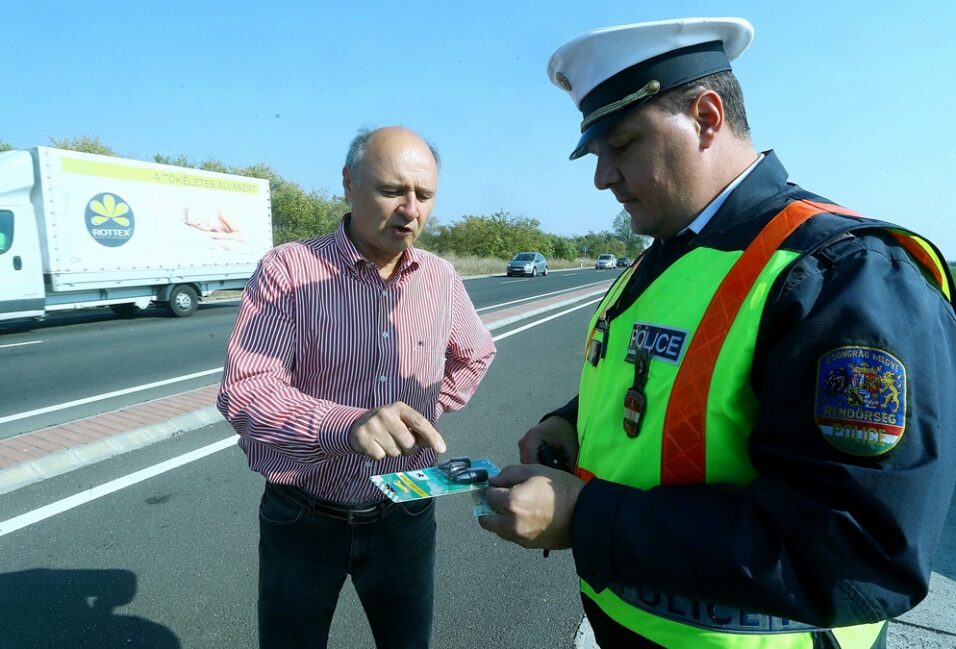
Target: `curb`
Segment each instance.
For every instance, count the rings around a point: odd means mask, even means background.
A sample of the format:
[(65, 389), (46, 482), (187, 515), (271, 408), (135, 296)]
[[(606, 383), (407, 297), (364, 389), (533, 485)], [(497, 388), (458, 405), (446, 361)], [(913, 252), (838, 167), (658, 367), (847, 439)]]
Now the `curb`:
[(61, 451), (0, 470), (0, 495), (11, 492), (34, 483), (63, 474), (172, 437), (206, 425), (224, 421), (215, 406), (209, 406), (172, 418), (165, 421), (141, 427)]

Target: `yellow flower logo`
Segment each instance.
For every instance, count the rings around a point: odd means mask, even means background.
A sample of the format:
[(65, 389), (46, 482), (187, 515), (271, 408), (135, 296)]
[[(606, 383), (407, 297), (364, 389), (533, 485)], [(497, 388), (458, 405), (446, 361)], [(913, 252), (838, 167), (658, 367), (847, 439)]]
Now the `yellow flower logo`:
[(121, 226), (126, 227), (130, 226), (130, 220), (125, 216), (129, 211), (129, 206), (120, 199), (119, 203), (113, 195), (107, 193), (103, 195), (102, 200), (93, 200), (90, 204), (90, 210), (96, 214), (89, 219), (94, 226), (101, 225), (107, 221), (111, 220)]

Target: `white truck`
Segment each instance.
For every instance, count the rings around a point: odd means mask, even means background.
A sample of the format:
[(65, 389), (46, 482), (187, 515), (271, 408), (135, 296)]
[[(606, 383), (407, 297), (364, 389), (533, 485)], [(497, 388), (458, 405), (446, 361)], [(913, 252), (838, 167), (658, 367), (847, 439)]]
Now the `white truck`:
[(216, 290), (243, 288), (263, 254), (272, 247), (271, 199), (268, 180), (44, 147), (0, 153), (0, 320), (41, 317), (50, 312), (92, 307), (109, 307), (119, 314), (129, 316), (152, 303), (164, 305), (176, 316), (189, 316), (196, 310), (199, 299)]

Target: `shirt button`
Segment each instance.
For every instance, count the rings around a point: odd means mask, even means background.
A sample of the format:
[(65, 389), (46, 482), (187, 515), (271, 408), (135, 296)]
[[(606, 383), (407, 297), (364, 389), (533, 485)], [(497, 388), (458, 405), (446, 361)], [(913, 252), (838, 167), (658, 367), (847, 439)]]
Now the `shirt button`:
[(388, 331), (384, 331), (383, 330), (382, 335), (384, 338), (388, 338), (389, 334)]
[(384, 375), (383, 375), (379, 377), (379, 381), (383, 383), (387, 381), (387, 377)]

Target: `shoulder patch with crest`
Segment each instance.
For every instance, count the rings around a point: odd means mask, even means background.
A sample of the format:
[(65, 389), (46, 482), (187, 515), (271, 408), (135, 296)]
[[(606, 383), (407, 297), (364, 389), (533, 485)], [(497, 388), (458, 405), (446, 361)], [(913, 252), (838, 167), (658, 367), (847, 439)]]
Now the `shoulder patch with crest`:
[(906, 368), (897, 358), (885, 351), (869, 347), (848, 346), (832, 350), (820, 358), (816, 380), (815, 420), (825, 439), (837, 449), (857, 456), (876, 456), (887, 452), (898, 444), (905, 430), (907, 399)]

